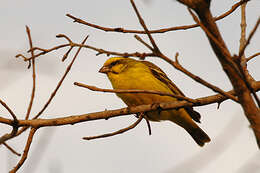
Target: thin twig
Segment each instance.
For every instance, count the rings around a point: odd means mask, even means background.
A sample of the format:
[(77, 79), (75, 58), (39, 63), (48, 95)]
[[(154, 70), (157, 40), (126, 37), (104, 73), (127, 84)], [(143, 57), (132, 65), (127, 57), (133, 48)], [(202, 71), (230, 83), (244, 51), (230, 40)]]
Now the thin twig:
[(131, 90), (118, 89), (104, 89), (93, 86), (88, 85), (77, 82), (74, 82), (74, 85), (81, 87), (83, 87), (93, 91), (107, 92), (112, 93), (141, 93), (154, 94), (164, 96), (168, 96), (176, 98), (180, 100), (185, 100), (194, 104), (195, 100), (184, 96), (168, 93), (152, 90), (139, 90), (135, 89)]
[[(16, 58), (21, 57), (25, 60), (23, 61), (29, 61), (33, 59), (34, 58), (35, 60), (35, 58), (45, 54), (62, 48), (70, 46), (72, 49), (75, 45), (74, 44), (69, 37), (63, 34), (59, 34), (55, 36), (58, 38), (64, 38), (70, 43), (66, 44), (60, 44), (62, 45), (55, 46), (52, 48), (46, 49), (38, 47), (32, 47), (27, 51), (28, 53), (34, 51), (39, 50), (37, 51), (41, 51), (41, 52), (33, 56), (32, 56), (29, 58), (21, 54), (16, 55)], [(66, 55), (65, 55), (63, 56), (68, 56)], [(64, 60), (64, 57), (63, 58)]]
[(73, 47), (74, 46), (70, 47), (68, 51), (63, 55), (62, 61), (65, 61), (67, 58), (69, 54), (73, 48)]
[(18, 120), (14, 121), (11, 121), (10, 125), (12, 126), (12, 130), (11, 133), (4, 134), (4, 135), (0, 137), (0, 145), (4, 143), (6, 141), (12, 138), (17, 135), (18, 131), (17, 133), (18, 129), (18, 125), (16, 124), (18, 124)]
[(20, 54), (16, 55), (17, 59), (18, 57), (22, 57), (24, 60), (25, 61), (29, 61), (33, 58), (37, 58), (38, 57), (59, 49), (67, 47), (71, 47), (70, 48), (64, 55), (62, 59), (62, 61), (64, 61), (70, 52), (73, 47), (81, 47), (93, 50), (99, 53), (95, 54), (98, 55), (105, 54), (108, 56), (112, 55), (126, 57), (138, 57), (142, 59), (143, 59), (146, 57), (152, 57), (157, 56), (152, 53), (141, 53), (137, 52), (131, 53), (124, 52), (124, 53), (112, 51), (105, 50), (103, 49), (97, 48), (93, 46), (71, 42), (72, 43), (58, 45), (48, 49), (45, 49), (37, 47), (34, 47), (28, 51), (37, 50), (42, 51), (37, 54), (36, 54), (32, 57), (27, 57), (22, 54)]
[(197, 16), (194, 14), (190, 8), (187, 8), (189, 12), (193, 18), (195, 22), (197, 22), (206, 34), (208, 37), (209, 38), (217, 45), (220, 50), (220, 52), (222, 52), (224, 56), (222, 56), (224, 62), (225, 60), (236, 72), (241, 78), (243, 78), (243, 74), (241, 72), (239, 68), (235, 63), (232, 58), (229, 52), (224, 43), (224, 41), (222, 45), (221, 43), (207, 28), (207, 27), (202, 24), (199, 20)]
[(229, 61), (227, 60), (231, 61), (231, 59), (230, 55), (224, 47), (211, 32), (201, 23), (197, 17), (192, 11), (190, 8), (187, 8), (192, 17), (197, 24), (199, 24), (199, 25), (204, 31), (208, 36), (209, 37), (213, 40), (215, 44), (217, 44), (220, 49), (221, 47), (221, 51), (225, 54), (225, 57), (229, 57), (225, 60)]
[(218, 87), (211, 84), (205, 80), (204, 80), (198, 76), (197, 76), (190, 72), (181, 65), (178, 60), (178, 53), (176, 53), (175, 60), (176, 58), (175, 62), (171, 63), (176, 69), (182, 72), (194, 80), (203, 85), (214, 91), (223, 95), (231, 99), (236, 102), (238, 102), (238, 99), (234, 96), (230, 94), (229, 93), (224, 91)]
[[(25, 119), (28, 119), (31, 111), (35, 95), (36, 83), (36, 74), (35, 70), (36, 72), (35, 67), (35, 58), (32, 58), (32, 76), (33, 82), (32, 87), (31, 98), (28, 106), (26, 115)], [(33, 47), (32, 40), (29, 27), (27, 25), (26, 27), (26, 31), (28, 36), (30, 48), (31, 50)], [(34, 51), (31, 51), (31, 56), (34, 57)]]
[(240, 50), (239, 53), (238, 58), (239, 58), (243, 55), (246, 48), (249, 44), (257, 29), (260, 23), (260, 17), (259, 17), (254, 27), (250, 33), (248, 38), (246, 42)]
[(64, 34), (59, 34), (55, 36), (58, 38), (64, 38), (71, 44), (73, 44), (72, 40), (70, 38)]
[[(79, 47), (79, 48), (71, 62), (68, 66), (64, 74), (58, 83), (56, 87), (52, 93), (48, 100), (43, 107), (33, 119), (37, 119), (45, 110), (51, 102), (63, 82), (71, 68), (76, 58), (79, 53), (79, 52), (81, 49), (81, 47)], [(24, 127), (18, 131), (16, 135), (9, 138), (9, 139), (13, 137), (17, 136), (21, 134), (29, 128), (28, 126), (26, 127)], [(88, 36), (83, 40), (82, 44), (84, 44), (88, 37)]]
[[(56, 87), (52, 93), (50, 97), (44, 106), (39, 113), (32, 119), (37, 119), (45, 110), (48, 106), (56, 94), (58, 90), (62, 84), (63, 82), (70, 70), (78, 55), (82, 47), (79, 47), (79, 48), (76, 53), (70, 64), (68, 66), (64, 74), (58, 83)], [(85, 38), (82, 43), (83, 44), (85, 43), (88, 37), (89, 36), (85, 37)]]
[(15, 121), (17, 121), (17, 118), (15, 114), (14, 113), (4, 101), (0, 99), (0, 104), (4, 107), (5, 107), (7, 111), (8, 111)]
[[(114, 32), (127, 33), (146, 34), (146, 32), (144, 31), (137, 30), (133, 30), (125, 29), (121, 27), (117, 27), (113, 28), (105, 27), (90, 23), (85, 21), (70, 14), (65, 14), (70, 18), (74, 20), (74, 22), (75, 22), (86, 25), (90, 27), (94, 28), (107, 32)], [(156, 30), (150, 30), (150, 32), (151, 34), (162, 33), (173, 31), (181, 30), (185, 30), (197, 27), (199, 27), (199, 25), (197, 24), (193, 24), (189, 25), (181, 26), (165, 28)], [(214, 18), (215, 21), (221, 20), (222, 19), (234, 12), (240, 5), (250, 0), (241, 0), (232, 6), (231, 9), (217, 17)]]
[(0, 104), (2, 104), (11, 115), (13, 119), (11, 122), (12, 129), (11, 133), (4, 134), (4, 135), (0, 137), (0, 145), (4, 143), (6, 141), (14, 137), (15, 136), (16, 136), (18, 129), (18, 120), (15, 114), (14, 113), (5, 102), (0, 99)]
[(37, 47), (33, 47), (33, 48), (29, 50), (29, 52), (35, 50), (33, 51), (37, 50), (41, 51), (40, 53), (36, 54), (32, 57), (29, 58), (25, 56), (22, 54), (20, 54), (16, 55), (16, 58), (21, 57), (25, 60), (23, 61), (29, 61), (34, 58), (36, 58), (42, 55), (44, 55), (55, 50), (59, 50), (58, 49), (70, 46), (70, 44), (61, 44), (63, 45), (59, 45), (49, 49), (45, 49)]
[[(241, 29), (240, 43), (240, 47), (239, 50), (241, 50), (244, 46), (246, 42), (246, 25), (247, 27), (246, 20), (246, 11), (245, 13), (246, 7), (246, 3), (244, 3), (241, 7), (241, 25), (240, 23)], [(244, 57), (244, 54), (243, 55)]]
[(85, 140), (91, 140), (101, 138), (109, 137), (121, 134), (134, 128), (140, 123), (143, 118), (142, 114), (141, 116), (140, 114), (139, 117), (136, 122), (135, 122), (131, 125), (127, 127), (111, 133), (108, 133), (96, 136), (84, 137), (82, 138)]
[(134, 35), (135, 38), (149, 49), (152, 51), (153, 51), (153, 48), (143, 40), (142, 39), (142, 38), (137, 35)]
[(247, 58), (246, 59), (247, 62), (256, 57), (260, 55), (260, 52), (259, 52), (257, 53), (256, 53), (252, 55)]
[(6, 143), (4, 141), (3, 145), (14, 154), (18, 156), (21, 156), (21, 154), (17, 152), (11, 147)]
[(145, 32), (147, 35), (153, 47), (153, 53), (160, 55), (161, 53), (159, 48), (155, 42), (152, 36), (145, 23), (138, 10), (134, 2), (134, 0), (130, 0), (131, 3), (138, 18), (139, 22), (142, 26), (144, 28)]
[[(239, 52), (239, 56), (235, 58), (237, 59), (239, 68), (244, 79), (244, 81), (246, 85), (249, 89), (250, 91), (253, 95), (258, 105), (259, 108), (260, 106), (260, 101), (256, 93), (253, 89), (251, 85), (252, 81), (254, 81), (254, 80), (249, 73), (247, 69), (247, 61), (245, 57), (244, 51), (243, 50), (243, 54), (240, 55), (242, 49), (244, 49), (245, 51), (246, 45), (247, 44), (249, 44), (249, 41), (246, 40), (246, 3), (244, 3), (241, 7), (241, 34)], [(254, 33), (253, 33), (250, 39), (251, 39)]]
[(17, 171), (23, 164), (27, 158), (28, 153), (33, 139), (34, 135), (37, 130), (36, 128), (31, 128), (27, 141), (23, 154), (20, 160), (16, 166), (9, 172), (12, 173), (16, 173)]

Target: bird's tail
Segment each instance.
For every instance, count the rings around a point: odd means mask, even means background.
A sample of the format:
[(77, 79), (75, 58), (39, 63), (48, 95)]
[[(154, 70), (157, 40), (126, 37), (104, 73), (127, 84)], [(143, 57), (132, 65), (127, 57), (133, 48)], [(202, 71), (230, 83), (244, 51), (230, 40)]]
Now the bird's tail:
[(191, 136), (198, 145), (202, 147), (205, 143), (210, 142), (210, 139), (208, 135), (193, 121), (188, 113), (183, 109), (180, 109), (176, 112), (172, 111), (172, 114), (169, 119), (173, 122), (184, 128)]
[(188, 132), (198, 145), (202, 147), (202, 145), (203, 147), (205, 143), (210, 142), (211, 139), (209, 137), (199, 126), (195, 127), (191, 127), (187, 128), (184, 129)]
[(169, 120), (177, 124), (182, 127), (188, 132), (198, 145), (202, 147), (205, 143), (210, 142), (210, 139), (208, 135), (192, 120), (191, 116), (187, 113), (185, 109), (178, 109), (180, 110), (175, 110), (164, 112), (164, 114), (161, 113), (161, 118), (162, 116), (165, 120)]

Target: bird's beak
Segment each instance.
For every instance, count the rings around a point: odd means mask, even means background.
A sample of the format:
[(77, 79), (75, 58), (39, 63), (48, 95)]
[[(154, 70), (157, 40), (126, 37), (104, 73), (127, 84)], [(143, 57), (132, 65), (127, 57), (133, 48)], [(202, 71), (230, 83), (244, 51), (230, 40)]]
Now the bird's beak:
[(98, 71), (101, 73), (105, 73), (105, 74), (109, 72), (110, 72), (110, 68), (109, 68), (105, 66), (104, 66)]

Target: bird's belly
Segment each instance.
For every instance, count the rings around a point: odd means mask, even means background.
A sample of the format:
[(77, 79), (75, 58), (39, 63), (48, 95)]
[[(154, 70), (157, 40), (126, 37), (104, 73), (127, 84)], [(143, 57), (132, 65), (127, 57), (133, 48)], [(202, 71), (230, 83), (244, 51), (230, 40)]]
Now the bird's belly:
[(157, 103), (168, 102), (175, 101), (175, 99), (168, 96), (161, 96), (156, 94), (152, 94), (136, 93), (118, 93), (117, 95), (129, 106), (134, 106)]
[[(131, 81), (131, 85), (130, 86), (128, 81), (127, 79), (123, 80), (119, 78), (116, 80), (112, 82), (113, 86), (113, 88), (131, 90), (131, 89), (136, 90), (149, 90), (158, 91), (166, 93), (172, 93), (172, 91), (166, 86), (158, 80), (153, 77), (154, 76), (144, 75), (147, 77), (131, 78), (130, 77), (129, 81)], [(127, 106), (136, 106), (143, 105), (160, 103), (165, 102), (169, 102), (176, 101), (176, 98), (175, 98), (168, 96), (162, 96), (157, 94), (135, 93), (117, 93), (117, 96), (121, 98)], [(147, 113), (147, 115), (150, 120), (157, 121), (169, 119), (169, 118), (173, 112), (176, 114), (176, 110), (169, 110), (167, 111), (154, 111)]]
[[(161, 96), (153, 94), (148, 94), (134, 93), (124, 94), (120, 93), (122, 94), (116, 94), (129, 106), (137, 106), (141, 105), (154, 104), (158, 103), (175, 101), (174, 99), (168, 96)], [(171, 116), (178, 115), (177, 110), (157, 110), (155, 111), (147, 112), (147, 114), (146, 114), (149, 120), (154, 121), (169, 120)]]

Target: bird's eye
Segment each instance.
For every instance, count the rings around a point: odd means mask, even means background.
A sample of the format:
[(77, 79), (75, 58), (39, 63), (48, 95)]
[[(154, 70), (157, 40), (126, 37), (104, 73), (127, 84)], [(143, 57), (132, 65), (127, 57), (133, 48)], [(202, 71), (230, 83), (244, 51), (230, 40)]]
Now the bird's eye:
[(117, 61), (112, 62), (109, 66), (111, 67), (114, 66), (119, 63), (119, 60)]

